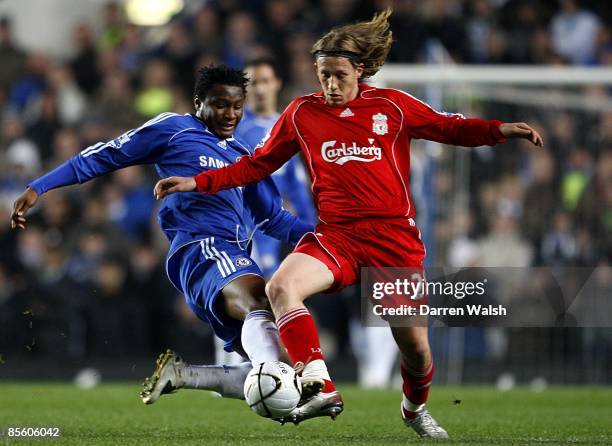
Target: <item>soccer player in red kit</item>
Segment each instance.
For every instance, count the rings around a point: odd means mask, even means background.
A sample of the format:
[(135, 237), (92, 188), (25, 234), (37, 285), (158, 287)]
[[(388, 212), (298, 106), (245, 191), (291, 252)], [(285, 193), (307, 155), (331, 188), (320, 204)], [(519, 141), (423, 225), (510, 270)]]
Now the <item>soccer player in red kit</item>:
[[(202, 173), (193, 178), (173, 177), (161, 180), (154, 189), (158, 199), (171, 193), (197, 190), (207, 194), (261, 180), (279, 168), (301, 149), (310, 172), (313, 192), (321, 219), (314, 232), (305, 235), (295, 249), (282, 263), (267, 285), (266, 290), (276, 317), (281, 337), (296, 368), (301, 371), (306, 402), (296, 409), (295, 421), (323, 415), (335, 416), (342, 411), (342, 399), (332, 383), (324, 361), (315, 324), (303, 301), (312, 295), (357, 283), (361, 267), (422, 267), (425, 251), (414, 222), (415, 210), (409, 193), (410, 139), (425, 139), (453, 145), (468, 146), (496, 145), (510, 138), (526, 138), (539, 147), (543, 144), (540, 135), (527, 124), (465, 118), (457, 114), (439, 113), (421, 101), (401, 91), (373, 87), (361, 82), (376, 73), (384, 63), (392, 41), (388, 21), (391, 11), (387, 9), (369, 21), (334, 28), (315, 43), (312, 53), (322, 91), (295, 99), (286, 109), (252, 156), (245, 156), (231, 166)], [(448, 434), (433, 418), (425, 407), (434, 369), (427, 327), (392, 327), (392, 331), (401, 353), (401, 373), (403, 380), (403, 397), (401, 413), (405, 423), (423, 437), (447, 438)]]

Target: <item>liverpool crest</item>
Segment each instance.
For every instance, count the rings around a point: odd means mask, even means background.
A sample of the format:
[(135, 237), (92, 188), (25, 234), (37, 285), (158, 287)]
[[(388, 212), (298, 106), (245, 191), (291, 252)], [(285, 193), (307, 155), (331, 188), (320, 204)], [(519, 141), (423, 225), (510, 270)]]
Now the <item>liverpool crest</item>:
[(384, 135), (388, 133), (387, 116), (380, 113), (376, 113), (378, 114), (372, 115), (373, 124), (372, 122), (372, 130), (375, 134), (380, 135)]

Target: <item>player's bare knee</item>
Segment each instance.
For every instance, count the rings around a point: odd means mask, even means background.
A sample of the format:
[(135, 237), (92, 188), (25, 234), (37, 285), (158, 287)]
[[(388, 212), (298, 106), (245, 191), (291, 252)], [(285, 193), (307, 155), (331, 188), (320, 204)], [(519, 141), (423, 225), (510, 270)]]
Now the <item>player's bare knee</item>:
[(431, 351), (428, 343), (419, 342), (415, 340), (414, 342), (407, 342), (400, 346), (403, 362), (413, 367), (421, 368), (422, 367), (426, 367), (431, 361)]
[(266, 295), (252, 295), (249, 299), (247, 305), (248, 312), (263, 310), (270, 311), (271, 309), (270, 303)]
[(266, 285), (265, 290), (269, 300), (272, 305), (279, 301), (283, 299), (283, 296), (287, 295), (288, 291), (287, 287), (282, 280), (278, 280), (273, 276), (270, 280)]
[(243, 320), (249, 312), (260, 310), (271, 310), (270, 304), (265, 294), (261, 293), (256, 294), (243, 290), (243, 292), (239, 294), (236, 293), (224, 292), (224, 306), (226, 313), (234, 319)]
[(428, 343), (419, 342), (415, 344), (413, 348), (414, 354), (419, 360), (427, 362), (431, 355), (431, 352), (430, 347)]
[(431, 353), (430, 347), (427, 339), (422, 339), (418, 337), (410, 337), (410, 336), (402, 339), (398, 344), (403, 355), (410, 361), (427, 359)]
[(281, 276), (274, 275), (266, 285), (266, 293), (272, 306), (285, 304), (297, 299), (298, 298), (295, 285), (292, 280)]

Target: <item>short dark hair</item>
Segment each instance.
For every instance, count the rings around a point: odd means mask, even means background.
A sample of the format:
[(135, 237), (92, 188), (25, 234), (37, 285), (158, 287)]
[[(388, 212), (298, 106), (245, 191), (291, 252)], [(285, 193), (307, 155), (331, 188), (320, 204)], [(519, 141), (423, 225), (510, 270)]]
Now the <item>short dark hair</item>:
[(250, 60), (246, 63), (244, 68), (246, 69), (250, 67), (255, 67), (265, 65), (270, 67), (273, 71), (276, 78), (280, 79), (281, 77), (280, 73), (279, 68), (275, 60), (271, 57), (262, 56), (262, 57), (255, 58)]
[(198, 70), (198, 77), (194, 89), (194, 95), (198, 97), (200, 100), (204, 100), (211, 89), (214, 85), (227, 85), (240, 87), (245, 95), (248, 82), (246, 75), (242, 70), (229, 67), (225, 65), (210, 65)]

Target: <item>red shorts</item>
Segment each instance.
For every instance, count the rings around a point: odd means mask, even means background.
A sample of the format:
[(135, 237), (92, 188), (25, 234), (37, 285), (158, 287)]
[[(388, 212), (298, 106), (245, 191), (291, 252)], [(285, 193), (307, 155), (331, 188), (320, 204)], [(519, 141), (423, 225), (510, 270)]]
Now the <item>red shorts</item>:
[(405, 268), (410, 267), (421, 268), (425, 255), (425, 249), (420, 237), (420, 232), (412, 219), (403, 218), (393, 219), (362, 219), (357, 221), (338, 224), (326, 224), (322, 223), (317, 226), (314, 233), (306, 233), (292, 252), (297, 252), (307, 254), (321, 261), (332, 271), (334, 278), (334, 283), (328, 292), (337, 290), (356, 283), (360, 277), (360, 271), (362, 267), (392, 267)]

